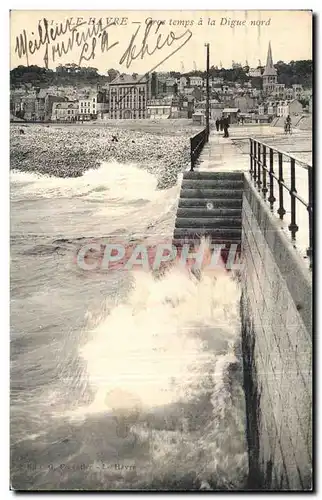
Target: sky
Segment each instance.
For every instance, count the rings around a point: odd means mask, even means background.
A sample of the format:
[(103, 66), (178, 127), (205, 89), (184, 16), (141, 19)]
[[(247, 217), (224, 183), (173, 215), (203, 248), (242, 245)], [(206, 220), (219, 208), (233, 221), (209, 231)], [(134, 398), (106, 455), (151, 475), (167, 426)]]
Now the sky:
[[(53, 11), (47, 10), (37, 11), (15, 10), (11, 12), (10, 24), (11, 52), (11, 69), (19, 65), (35, 64), (45, 66), (44, 58), (47, 53), (48, 68), (53, 69), (60, 64), (73, 63), (97, 68), (103, 75), (111, 67), (125, 73), (143, 73), (154, 70), (159, 71), (177, 71), (186, 72), (195, 69), (204, 70), (206, 66), (206, 43), (210, 43), (210, 66), (232, 67), (232, 61), (257, 67), (260, 61), (265, 65), (269, 40), (271, 43), (274, 63), (280, 60), (287, 62), (293, 60), (312, 59), (312, 11), (299, 10), (287, 11), (251, 10), (245, 11), (187, 11)], [(17, 38), (21, 52), (20, 58), (17, 50)], [(45, 37), (46, 23), (47, 19), (48, 31), (48, 38)], [(107, 23), (119, 23), (110, 25), (104, 30)], [(67, 53), (62, 53), (62, 43)], [(66, 32), (57, 34), (57, 30)], [(152, 18), (153, 24), (148, 24)]]

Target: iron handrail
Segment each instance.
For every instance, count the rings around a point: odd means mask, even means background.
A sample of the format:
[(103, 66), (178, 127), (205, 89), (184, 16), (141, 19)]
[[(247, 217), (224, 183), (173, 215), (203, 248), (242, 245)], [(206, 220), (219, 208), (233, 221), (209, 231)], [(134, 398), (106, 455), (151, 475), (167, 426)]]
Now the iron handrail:
[[(291, 196), (291, 222), (288, 227), (291, 233), (292, 240), (296, 241), (296, 234), (299, 229), (296, 218), (296, 203), (299, 202), (304, 205), (308, 212), (309, 232), (309, 245), (307, 249), (307, 255), (310, 259), (310, 267), (312, 267), (313, 233), (313, 189), (312, 166), (311, 164), (298, 159), (292, 155), (253, 138), (249, 138), (250, 142), (250, 175), (258, 189), (262, 191), (265, 201), (269, 190), (269, 196), (267, 200), (270, 204), (270, 208), (273, 213), (274, 208), (274, 204), (277, 200), (274, 194), (278, 195), (278, 208), (277, 212), (282, 221), (286, 212), (284, 206), (284, 190)], [(307, 170), (308, 174), (308, 201), (306, 201), (297, 193), (296, 184), (296, 165)], [(289, 186), (284, 182), (283, 159), (286, 155), (290, 162), (290, 171), (291, 177)], [(274, 156), (277, 155), (278, 161), (278, 174), (274, 169)], [(274, 179), (278, 185), (278, 193), (274, 193)], [(267, 176), (270, 180), (267, 186)]]
[(209, 140), (208, 139), (207, 127), (200, 132), (194, 136), (190, 138), (190, 149), (191, 169), (189, 170), (193, 171), (197, 160), (203, 148), (205, 143)]
[(285, 156), (291, 159), (293, 159), (300, 165), (305, 169), (312, 168), (312, 166), (310, 162), (306, 162), (297, 158), (293, 155), (292, 154), (281, 149), (278, 149), (268, 144), (251, 137), (252, 138), (248, 138), (252, 141), (259, 142), (264, 146), (266, 146), (266, 148), (271, 149), (276, 153), (281, 153)]

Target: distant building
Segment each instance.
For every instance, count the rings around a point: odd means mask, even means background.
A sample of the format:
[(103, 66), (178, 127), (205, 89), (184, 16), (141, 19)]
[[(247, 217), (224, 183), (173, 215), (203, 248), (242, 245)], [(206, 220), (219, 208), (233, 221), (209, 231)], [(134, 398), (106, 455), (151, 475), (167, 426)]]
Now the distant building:
[(184, 117), (188, 118), (192, 118), (192, 117), (194, 110), (194, 104), (195, 100), (194, 96), (190, 95), (186, 96), (184, 96), (182, 104), (181, 112), (181, 116)]
[(237, 123), (238, 119), (238, 116), (240, 112), (240, 109), (238, 108), (224, 108), (223, 111), (224, 116), (228, 117), (230, 123)]
[(293, 90), (290, 86), (290, 88), (286, 88), (285, 90), (284, 99), (291, 100), (293, 97)]
[(280, 99), (285, 97), (285, 84), (278, 84), (278, 82), (275, 86), (274, 91), (272, 93), (275, 97)]
[(109, 86), (103, 86), (105, 87), (100, 87), (98, 88), (97, 97), (96, 109), (97, 113), (97, 119), (102, 120), (108, 118), (109, 108)]
[(166, 119), (170, 117), (171, 113), (172, 99), (164, 98), (166, 99), (153, 99), (148, 101), (147, 106), (147, 117), (151, 119)]
[(21, 96), (17, 95), (18, 96), (13, 95), (11, 96), (10, 97), (10, 112), (14, 115), (20, 114), (22, 113), (24, 108), (23, 103)]
[(202, 87), (203, 85), (203, 78), (199, 76), (190, 76), (189, 79), (190, 83), (190, 87)]
[[(224, 109), (226, 104), (218, 102), (218, 100), (214, 99), (210, 99), (209, 103), (210, 111), (210, 119), (212, 120), (216, 120), (216, 119), (221, 117)], [(196, 111), (201, 111), (206, 112), (206, 100), (203, 101), (198, 103), (197, 103), (195, 107)]]
[(221, 89), (221, 93), (225, 94), (229, 93), (230, 89), (231, 88), (227, 85), (222, 85)]
[(235, 107), (239, 108), (241, 112), (245, 112), (248, 110), (253, 108), (255, 103), (255, 99), (247, 95), (243, 96), (241, 96), (235, 97), (234, 102), (234, 107)]
[(220, 77), (213, 77), (212, 81), (213, 83), (213, 85), (219, 85), (223, 84), (224, 80), (224, 78)]
[(277, 116), (277, 111), (278, 103), (275, 101), (271, 101), (267, 103), (267, 114), (273, 116)]
[(203, 125), (205, 124), (205, 114), (203, 111), (199, 110), (200, 111), (195, 111), (192, 116), (192, 120), (194, 124)]
[(303, 111), (303, 107), (301, 103), (296, 99), (294, 99), (290, 101), (280, 101), (277, 107), (277, 116), (285, 117), (289, 115), (298, 115), (302, 113)]
[(263, 90), (264, 94), (268, 95), (269, 94), (274, 93), (276, 84), (277, 84), (277, 72), (273, 64), (271, 45), (270, 41), (269, 43), (266, 66), (264, 72), (262, 76), (263, 80)]
[(170, 77), (166, 80), (165, 84), (166, 94), (171, 95), (175, 95), (177, 92), (178, 86), (175, 78)]
[(78, 120), (79, 108), (78, 102), (65, 101), (67, 102), (53, 102), (52, 116), (50, 120), (58, 122), (72, 122)]
[(261, 95), (261, 91), (260, 90), (255, 88), (251, 88), (249, 94), (251, 96), (255, 98), (255, 97), (259, 97)]
[(36, 98), (34, 97), (24, 97), (22, 100), (22, 106), (25, 120), (33, 121), (37, 121), (36, 108)]
[(182, 76), (181, 76), (179, 80), (179, 84), (178, 87), (180, 92), (183, 93), (184, 89), (186, 88), (188, 81), (186, 77)]
[(65, 96), (59, 95), (51, 94), (45, 89), (40, 89), (36, 95), (35, 109), (36, 117), (35, 119), (38, 121), (50, 121), (52, 117), (53, 104), (57, 102), (63, 102), (67, 100)]
[(303, 86), (299, 84), (293, 84), (292, 87), (293, 93), (293, 97), (294, 99), (298, 99), (302, 97), (303, 91)]
[(265, 113), (265, 105), (266, 104), (262, 103), (260, 105), (259, 103), (258, 110), (258, 114), (260, 115), (264, 115)]
[(188, 97), (189, 96), (193, 96), (196, 101), (200, 101), (202, 98), (202, 92), (200, 88), (194, 87), (196, 88), (185, 88), (183, 94)]
[(133, 73), (132, 75), (122, 74), (110, 83), (109, 91), (110, 119), (142, 119), (147, 117), (147, 102), (150, 97), (150, 83), (148, 75), (140, 75)]
[(233, 95), (229, 94), (224, 94), (220, 96), (220, 98), (221, 102), (225, 104), (225, 107), (234, 107), (234, 100)]
[(97, 94), (93, 94), (84, 99), (80, 99), (78, 104), (79, 110), (78, 117), (79, 115), (79, 120), (84, 121), (88, 121), (94, 118), (97, 118)]
[(252, 68), (251, 70), (250, 68), (248, 73), (249, 77), (260, 77), (262, 76), (261, 69), (262, 68)]
[(170, 73), (168, 72), (157, 72), (157, 78), (159, 82), (164, 83), (165, 83), (168, 78), (170, 77)]

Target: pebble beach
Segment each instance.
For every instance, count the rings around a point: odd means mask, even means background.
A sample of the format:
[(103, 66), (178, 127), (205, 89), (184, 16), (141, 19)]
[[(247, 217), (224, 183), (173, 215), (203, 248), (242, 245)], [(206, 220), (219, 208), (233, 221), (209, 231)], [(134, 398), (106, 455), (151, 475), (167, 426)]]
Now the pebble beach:
[(142, 120), (142, 123), (128, 121), (99, 124), (94, 123), (69, 125), (53, 124), (12, 124), (10, 132), (10, 161), (11, 169), (26, 172), (33, 172), (58, 177), (79, 177), (89, 169), (98, 168), (102, 162), (116, 161), (124, 164), (129, 163), (136, 164), (157, 176), (158, 180), (158, 188), (168, 188), (175, 184), (178, 173), (186, 168), (190, 161), (190, 137), (201, 131), (199, 127), (194, 126), (187, 120), (174, 120), (161, 123), (150, 120)]

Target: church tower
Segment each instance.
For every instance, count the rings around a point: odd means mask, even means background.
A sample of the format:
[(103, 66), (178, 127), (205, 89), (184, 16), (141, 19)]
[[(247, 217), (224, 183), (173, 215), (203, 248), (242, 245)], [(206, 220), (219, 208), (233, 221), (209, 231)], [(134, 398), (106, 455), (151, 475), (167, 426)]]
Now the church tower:
[(269, 94), (273, 92), (274, 92), (276, 84), (277, 84), (277, 72), (273, 65), (272, 52), (271, 48), (271, 44), (269, 41), (269, 43), (266, 66), (264, 72), (262, 76), (263, 80), (263, 90), (265, 94)]

